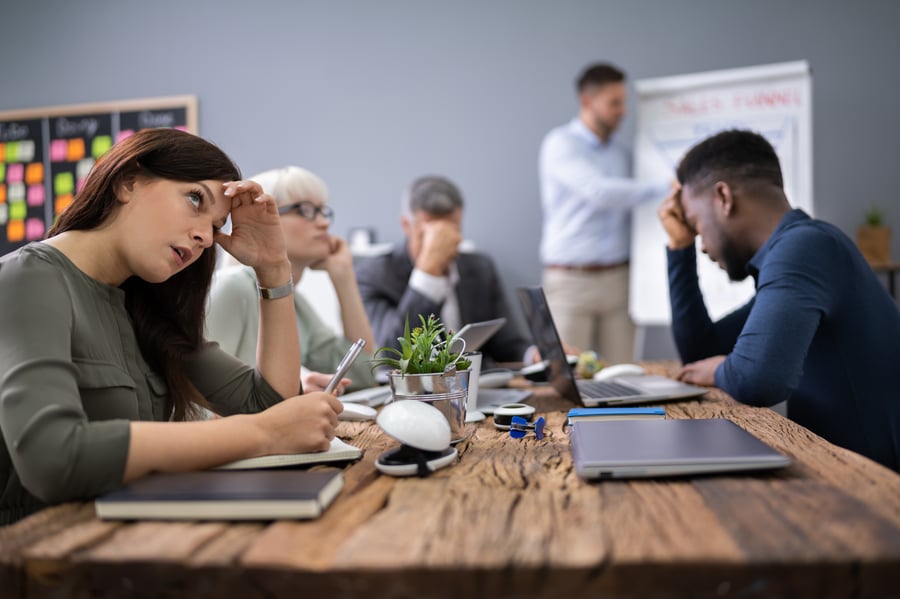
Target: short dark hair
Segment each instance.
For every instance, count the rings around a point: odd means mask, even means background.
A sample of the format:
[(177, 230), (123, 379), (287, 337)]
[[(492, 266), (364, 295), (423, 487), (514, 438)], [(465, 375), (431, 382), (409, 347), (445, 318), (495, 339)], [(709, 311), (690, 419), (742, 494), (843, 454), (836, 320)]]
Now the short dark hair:
[(408, 189), (404, 199), (404, 213), (408, 216), (416, 212), (421, 211), (432, 216), (445, 216), (463, 207), (463, 196), (455, 184), (447, 178), (439, 176), (424, 176), (415, 180)]
[(677, 179), (683, 185), (706, 185), (717, 181), (771, 184), (783, 190), (783, 178), (777, 154), (771, 144), (760, 134), (747, 130), (727, 130), (707, 138), (690, 149), (682, 159), (677, 169)]
[(598, 63), (589, 66), (583, 71), (577, 80), (577, 91), (580, 93), (591, 87), (599, 87), (611, 83), (622, 83), (625, 79), (625, 73), (613, 65), (605, 63)]

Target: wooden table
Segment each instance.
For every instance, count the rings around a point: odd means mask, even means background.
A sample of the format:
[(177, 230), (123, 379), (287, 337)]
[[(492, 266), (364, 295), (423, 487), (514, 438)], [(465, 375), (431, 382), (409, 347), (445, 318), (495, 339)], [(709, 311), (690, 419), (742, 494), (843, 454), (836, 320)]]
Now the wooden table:
[(48, 509), (0, 531), (0, 595), (54, 596), (327, 597), (753, 597), (900, 597), (900, 476), (862, 457), (836, 447), (772, 411), (742, 406), (717, 390), (698, 400), (666, 405), (669, 418), (727, 417), (794, 459), (794, 465), (774, 473), (623, 482), (586, 483), (575, 476), (566, 436), (560, 428), (569, 405), (544, 387), (532, 401), (543, 412), (553, 433), (549, 438), (514, 440), (494, 429), (490, 419), (474, 427), (471, 437), (459, 444), (460, 462), (425, 479), (396, 479), (377, 474), (373, 460), (394, 443), (370, 423), (341, 423), (339, 435), (367, 450), (362, 460), (346, 467), (346, 485), (338, 499), (318, 521), (262, 523), (118, 523), (97, 521), (91, 504), (68, 504)]

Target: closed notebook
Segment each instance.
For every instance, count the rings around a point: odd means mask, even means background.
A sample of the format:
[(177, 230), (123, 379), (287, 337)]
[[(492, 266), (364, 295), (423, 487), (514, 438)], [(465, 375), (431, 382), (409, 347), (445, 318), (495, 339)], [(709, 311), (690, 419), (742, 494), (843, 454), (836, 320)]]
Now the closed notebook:
[(343, 473), (339, 470), (248, 470), (230, 471), (212, 470), (182, 473), (163, 473), (150, 475), (97, 499), (95, 505), (98, 517), (102, 519), (131, 520), (250, 520), (305, 519), (318, 517), (339, 493), (343, 485)]
[(354, 460), (360, 458), (362, 454), (362, 450), (341, 440), (337, 437), (333, 437), (329, 450), (320, 452), (285, 454), (276, 454), (238, 460), (221, 466), (216, 469), (250, 469), (273, 468), (324, 463), (338, 461)]

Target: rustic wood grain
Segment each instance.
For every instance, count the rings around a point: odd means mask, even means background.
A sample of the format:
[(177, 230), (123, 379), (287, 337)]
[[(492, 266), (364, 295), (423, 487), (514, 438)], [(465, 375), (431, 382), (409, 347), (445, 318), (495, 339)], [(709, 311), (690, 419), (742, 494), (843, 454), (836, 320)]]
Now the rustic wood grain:
[[(881, 597), (900, 596), (900, 476), (860, 456), (834, 446), (769, 409), (743, 406), (715, 388), (700, 399), (664, 404), (669, 418), (728, 418), (795, 460), (788, 469), (766, 473), (651, 480), (586, 482), (576, 476), (563, 423), (570, 404), (542, 385), (529, 400), (546, 418), (548, 437), (515, 440), (494, 428), (490, 417), (457, 446), (459, 462), (424, 479), (380, 476), (374, 465), (379, 454), (397, 444), (371, 423), (341, 422), (337, 434), (365, 451), (362, 460), (345, 465), (345, 486), (334, 504), (316, 521), (261, 523), (107, 523), (96, 520), (91, 504), (72, 504), (44, 511), (0, 532), (0, 582), (4, 591), (37, 596), (250, 597), (288, 596), (499, 597)], [(650, 371), (670, 375), (678, 366), (673, 363), (646, 365)]]

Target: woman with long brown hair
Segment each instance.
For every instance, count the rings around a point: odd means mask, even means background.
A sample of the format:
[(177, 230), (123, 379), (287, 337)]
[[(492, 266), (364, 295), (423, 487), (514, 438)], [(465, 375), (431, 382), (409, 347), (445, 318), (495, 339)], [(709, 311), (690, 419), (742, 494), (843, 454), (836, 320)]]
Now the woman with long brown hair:
[[(318, 392), (300, 396), (300, 355), (293, 310), (291, 272), (275, 202), (253, 181), (241, 181), (238, 169), (220, 149), (199, 137), (171, 129), (144, 130), (117, 144), (96, 164), (71, 206), (62, 214), (45, 241), (33, 243), (0, 258), (0, 478), (0, 524), (12, 522), (48, 504), (93, 498), (150, 472), (201, 469), (256, 455), (325, 450), (333, 437), (341, 404), (333, 395)], [(255, 272), (259, 287), (260, 324), (255, 370), (203, 339), (204, 308), (215, 263), (214, 241)], [(197, 407), (210, 407), (226, 418), (190, 421)], [(219, 230), (230, 214), (233, 223), (230, 236)]]

